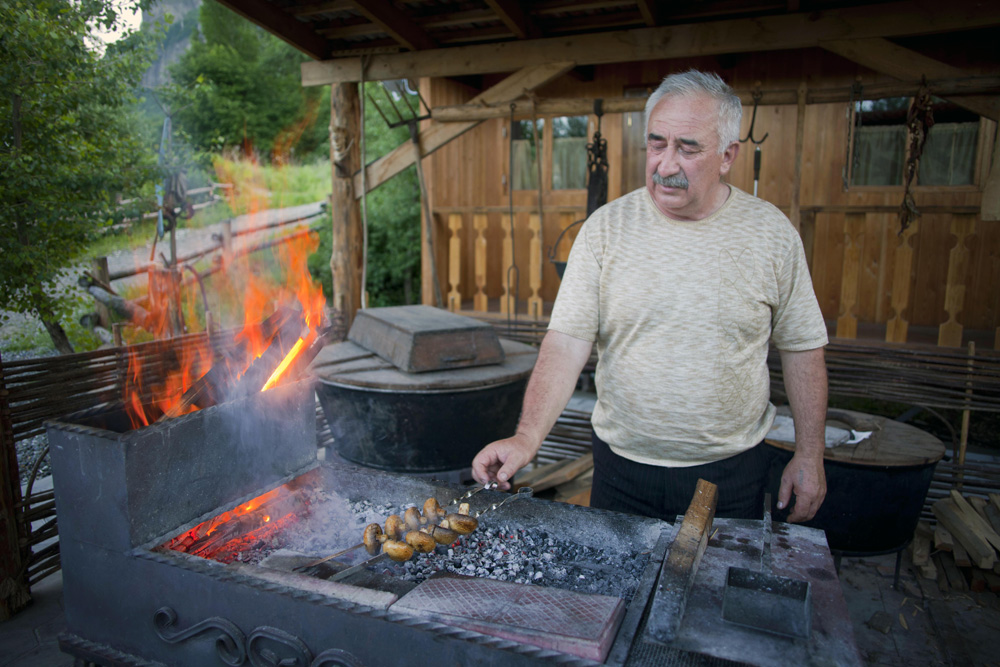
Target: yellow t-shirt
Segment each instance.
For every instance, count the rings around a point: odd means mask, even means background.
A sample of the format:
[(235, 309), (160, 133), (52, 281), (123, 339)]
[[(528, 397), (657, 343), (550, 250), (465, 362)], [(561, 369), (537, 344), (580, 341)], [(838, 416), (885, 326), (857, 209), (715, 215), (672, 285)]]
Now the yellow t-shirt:
[(783, 214), (774, 206), (733, 187), (724, 205), (710, 217), (697, 221), (676, 221), (660, 213), (644, 187), (603, 206), (586, 221), (574, 243), (548, 328), (597, 344), (598, 358), (595, 379), (598, 397), (593, 416), (594, 430), (618, 455), (643, 463), (678, 467), (702, 464), (730, 457), (759, 444), (770, 427), (776, 408), (769, 402), (768, 343), (772, 339), (779, 350), (800, 351), (820, 348), (828, 343), (825, 324), (814, 293), (800, 237)]

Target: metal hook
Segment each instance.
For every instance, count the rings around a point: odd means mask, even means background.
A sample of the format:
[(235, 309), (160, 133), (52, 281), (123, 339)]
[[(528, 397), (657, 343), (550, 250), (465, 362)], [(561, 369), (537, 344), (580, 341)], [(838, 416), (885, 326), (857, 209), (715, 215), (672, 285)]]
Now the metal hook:
[(758, 140), (754, 136), (755, 121), (759, 102), (762, 98), (762, 92), (758, 89), (751, 93), (754, 101), (751, 123), (747, 137), (739, 140), (742, 143), (749, 141), (756, 145), (762, 144), (766, 140), (770, 133), (765, 133), (764, 137)]

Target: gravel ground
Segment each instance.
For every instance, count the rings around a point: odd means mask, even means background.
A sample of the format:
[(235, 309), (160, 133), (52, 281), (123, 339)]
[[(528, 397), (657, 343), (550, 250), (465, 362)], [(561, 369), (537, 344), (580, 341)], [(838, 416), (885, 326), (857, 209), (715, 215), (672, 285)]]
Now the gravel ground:
[[(46, 434), (43, 434), (17, 442), (17, 455), (20, 478), (22, 485), (26, 483), (35, 462), (42, 453), (47, 451), (48, 441)], [(21, 352), (11, 351), (3, 351), (2, 356), (5, 363), (9, 362), (42, 357), (55, 356), (55, 351), (50, 349), (41, 349)], [(47, 454), (40, 463), (37, 475), (40, 478), (52, 474)]]

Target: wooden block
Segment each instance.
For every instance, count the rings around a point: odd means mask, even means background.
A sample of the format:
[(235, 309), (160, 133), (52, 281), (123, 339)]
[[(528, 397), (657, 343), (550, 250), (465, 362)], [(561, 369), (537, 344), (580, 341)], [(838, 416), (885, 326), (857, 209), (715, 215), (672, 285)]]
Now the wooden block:
[(571, 481), (593, 467), (593, 454), (589, 453), (576, 459), (572, 459), (565, 462), (557, 462), (563, 465), (551, 464), (555, 466), (542, 475), (534, 477), (530, 484), (518, 482), (515, 486), (519, 488), (523, 486), (531, 486), (534, 492), (543, 491)]
[(934, 547), (935, 551), (940, 551), (951, 552), (953, 548), (953, 538), (949, 532), (942, 526), (939, 523), (934, 530)]
[(996, 532), (1000, 533), (1000, 510), (991, 503), (987, 502), (983, 507), (983, 513), (991, 526)]
[(912, 555), (912, 560), (915, 565), (922, 566), (929, 562), (930, 554), (930, 541), (918, 531), (915, 534), (912, 544), (913, 548)]
[(975, 496), (971, 496), (966, 499), (972, 507), (983, 519), (989, 521), (985, 513), (985, 507), (989, 505), (989, 501), (984, 498)]
[(362, 309), (358, 312), (347, 337), (350, 341), (374, 353), (405, 372), (416, 373), (496, 364), (504, 362), (504, 353), (494, 328), (487, 323), (428, 306), (420, 305)]
[(593, 468), (590, 469), (571, 481), (556, 487), (555, 501), (584, 506), (589, 506), (590, 496), (592, 488), (593, 478)]
[(973, 530), (996, 549), (1000, 549), (1000, 535), (978, 514), (964, 497), (957, 491), (952, 489), (950, 493), (951, 499), (965, 518), (968, 525)]
[(681, 622), (689, 593), (710, 536), (717, 503), (717, 486), (699, 478), (696, 490), (682, 523), (671, 545), (669, 553), (663, 563), (650, 609), (644, 640), (664, 644), (674, 641)]
[(932, 511), (938, 519), (951, 534), (956, 541), (961, 543), (968, 553), (973, 563), (982, 568), (990, 570), (996, 562), (996, 553), (990, 544), (968, 525), (966, 518), (951, 499), (941, 499), (932, 505)]
[(1000, 493), (989, 493), (988, 495), (991, 504), (999, 510), (1000, 510)]
[(984, 573), (984, 571), (978, 568), (972, 568), (970, 571), (971, 578), (970, 583), (970, 590), (977, 592), (982, 592), (986, 590), (988, 586)]
[(984, 577), (986, 580), (989, 590), (995, 594), (1000, 593), (1000, 575), (988, 570), (982, 570)]
[(972, 567), (972, 563), (968, 554), (960, 542), (956, 542), (953, 548), (952, 555), (957, 566), (962, 567)]
[(940, 565), (941, 565), (948, 583), (949, 589), (957, 591), (968, 591), (968, 585), (965, 577), (956, 565), (951, 555), (946, 553), (940, 555)]
[(934, 532), (930, 525), (927, 521), (923, 520), (919, 521), (915, 530), (915, 535), (921, 535), (929, 541), (933, 540), (933, 536)]
[(942, 560), (946, 553), (938, 553), (933, 556), (933, 561), (936, 567), (937, 575), (937, 584), (941, 593), (947, 594), (950, 589), (943, 565)]
[(933, 560), (929, 559), (925, 564), (918, 566), (921, 576), (926, 579), (932, 580), (936, 580), (938, 576), (937, 568)]

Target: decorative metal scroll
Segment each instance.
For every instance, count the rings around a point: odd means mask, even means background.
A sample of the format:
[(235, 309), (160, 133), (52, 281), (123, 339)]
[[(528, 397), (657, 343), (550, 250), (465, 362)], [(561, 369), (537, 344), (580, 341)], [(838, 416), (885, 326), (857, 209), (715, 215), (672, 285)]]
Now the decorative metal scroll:
[(339, 649), (329, 649), (316, 656), (310, 667), (364, 667), (362, 662), (354, 655), (346, 651)]
[(308, 646), (298, 637), (278, 628), (267, 626), (257, 627), (248, 637), (231, 621), (217, 616), (208, 618), (185, 629), (176, 629), (177, 614), (172, 608), (164, 606), (154, 613), (153, 621), (156, 633), (164, 641), (171, 644), (180, 643), (204, 633), (216, 630), (220, 632), (215, 643), (219, 656), (224, 663), (233, 667), (237, 667), (249, 661), (253, 667), (364, 667), (364, 663), (350, 652), (340, 649), (328, 649), (313, 658)]
[(202, 633), (216, 630), (221, 633), (216, 637), (215, 644), (219, 656), (224, 663), (233, 667), (237, 667), (245, 662), (247, 655), (245, 646), (246, 642), (243, 632), (234, 624), (226, 619), (219, 617), (210, 617), (185, 629), (171, 629), (177, 624), (177, 614), (171, 607), (162, 607), (154, 613), (153, 621), (156, 633), (164, 641), (171, 644), (183, 642)]
[(262, 626), (255, 629), (250, 635), (247, 641), (247, 650), (252, 667), (309, 667), (312, 660), (311, 652), (302, 640), (292, 634), (271, 626)]

